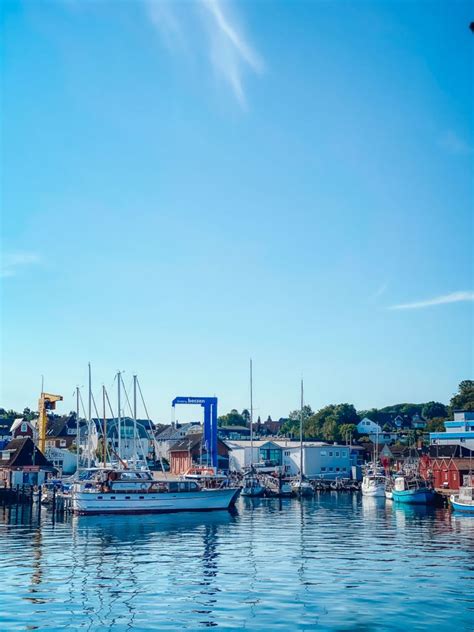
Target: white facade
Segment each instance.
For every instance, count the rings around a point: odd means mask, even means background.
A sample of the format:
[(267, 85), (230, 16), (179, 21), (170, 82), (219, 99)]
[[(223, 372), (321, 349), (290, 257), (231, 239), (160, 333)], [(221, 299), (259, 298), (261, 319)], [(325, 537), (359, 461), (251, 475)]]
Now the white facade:
[(383, 443), (392, 441), (397, 439), (397, 434), (392, 432), (384, 432), (381, 426), (377, 423), (366, 417), (357, 424), (357, 430), (360, 435), (368, 435), (372, 442)]
[(257, 440), (253, 441), (253, 455), (252, 452), (250, 440), (240, 440), (232, 441), (226, 440), (225, 443), (230, 447), (229, 460), (229, 467), (230, 471), (243, 473), (244, 469), (248, 469), (251, 465), (259, 463), (259, 448), (269, 441)]
[(66, 474), (73, 474), (76, 470), (76, 454), (68, 450), (54, 447), (47, 447), (45, 453), (46, 458), (58, 469), (59, 475)]
[[(349, 446), (334, 445), (328, 444), (303, 444), (303, 474), (308, 478), (323, 478), (330, 479), (351, 477), (351, 467), (350, 450)], [(299, 474), (300, 470), (300, 448), (298, 443), (298, 446), (282, 447), (283, 463), (283, 471), (286, 476), (295, 476)]]
[(454, 414), (454, 421), (444, 421), (445, 428), (445, 432), (440, 432), (430, 433), (430, 443), (433, 445), (457, 445), (465, 447), (474, 451), (474, 412), (466, 411), (456, 411)]
[[(284, 476), (290, 477), (297, 476), (300, 471), (300, 443), (296, 441), (285, 440), (267, 441), (258, 440), (253, 442), (253, 460), (251, 456), (250, 441), (243, 441), (227, 442), (231, 450), (229, 457), (229, 466), (231, 471), (241, 472), (252, 463), (256, 465), (262, 462), (261, 455), (261, 449), (271, 449), (273, 453), (277, 452), (279, 465), (275, 465), (273, 469), (281, 471)], [(325, 478), (330, 479), (351, 477), (351, 462), (349, 446), (328, 444), (320, 442), (304, 442), (303, 447), (303, 474), (309, 478)]]

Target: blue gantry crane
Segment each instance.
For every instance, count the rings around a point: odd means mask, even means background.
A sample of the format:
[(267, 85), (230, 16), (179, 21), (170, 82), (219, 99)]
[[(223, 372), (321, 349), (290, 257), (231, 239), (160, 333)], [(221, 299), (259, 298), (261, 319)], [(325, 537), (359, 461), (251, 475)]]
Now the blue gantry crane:
[(217, 437), (217, 397), (190, 397), (178, 396), (172, 402), (172, 406), (181, 405), (201, 405), (204, 409), (204, 445), (209, 457), (210, 464), (217, 470), (218, 462)]

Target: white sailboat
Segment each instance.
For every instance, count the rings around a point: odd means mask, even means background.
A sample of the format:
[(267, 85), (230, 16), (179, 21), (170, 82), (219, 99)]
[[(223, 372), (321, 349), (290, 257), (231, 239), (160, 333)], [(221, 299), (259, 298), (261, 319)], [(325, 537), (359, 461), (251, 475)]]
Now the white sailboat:
[(254, 471), (253, 460), (253, 370), (252, 359), (250, 359), (250, 450), (251, 454), (250, 461), (250, 470), (244, 478), (241, 494), (242, 496), (253, 497), (262, 497), (265, 493), (265, 487), (260, 482)]
[(314, 490), (313, 487), (309, 481), (305, 480), (304, 475), (304, 461), (303, 438), (303, 426), (304, 404), (304, 389), (303, 380), (301, 380), (301, 400), (300, 423), (300, 462), (299, 475), (298, 479), (292, 482), (291, 486), (293, 491), (300, 496), (310, 496), (314, 494)]
[(373, 469), (368, 468), (363, 478), (361, 488), (362, 493), (364, 496), (375, 497), (386, 497), (386, 477), (378, 473), (377, 465), (378, 457), (378, 432), (377, 430), (376, 441), (374, 447)]

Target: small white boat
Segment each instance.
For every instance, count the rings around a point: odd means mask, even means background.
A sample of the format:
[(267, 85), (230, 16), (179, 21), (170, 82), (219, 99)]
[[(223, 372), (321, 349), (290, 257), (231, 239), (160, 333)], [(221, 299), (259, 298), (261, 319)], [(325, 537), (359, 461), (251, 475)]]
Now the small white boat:
[(262, 497), (265, 493), (265, 488), (256, 477), (252, 476), (248, 476), (244, 478), (243, 485), (241, 493), (242, 496), (251, 497)]
[(380, 475), (372, 474), (366, 474), (363, 478), (361, 489), (363, 495), (373, 497), (385, 497), (385, 477)]
[(385, 498), (389, 500), (392, 500), (393, 498), (393, 494), (392, 490), (385, 489)]
[(300, 496), (312, 496), (314, 493), (314, 489), (310, 482), (305, 480), (297, 480), (293, 481), (291, 485), (293, 492)]
[(147, 470), (102, 470), (91, 472), (91, 477), (76, 481), (71, 488), (72, 511), (77, 514), (128, 513), (163, 513), (189, 511), (205, 511), (229, 509), (236, 501), (240, 488), (228, 487), (209, 489), (201, 488), (196, 481), (155, 481)]

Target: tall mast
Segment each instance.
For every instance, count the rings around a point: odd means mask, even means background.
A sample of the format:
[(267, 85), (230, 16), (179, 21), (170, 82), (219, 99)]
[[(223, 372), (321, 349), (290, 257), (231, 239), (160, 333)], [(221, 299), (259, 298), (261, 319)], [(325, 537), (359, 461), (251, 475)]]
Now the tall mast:
[(108, 441), (107, 440), (107, 429), (106, 406), (106, 399), (105, 384), (102, 387), (103, 411), (103, 467), (106, 468), (107, 445)]
[(117, 421), (118, 435), (118, 453), (119, 465), (121, 462), (121, 374), (120, 370), (117, 374), (117, 382), (118, 414)]
[(304, 390), (303, 379), (301, 379), (301, 397), (300, 408), (301, 406), (300, 415), (300, 484), (303, 479), (303, 418), (304, 396)]
[(250, 359), (250, 433), (251, 455), (250, 464), (251, 470), (253, 467), (253, 372), (252, 359)]
[(92, 392), (91, 369), (91, 365), (89, 361), (88, 366), (88, 444), (87, 442), (88, 450), (88, 468), (92, 467), (91, 466), (91, 445), (90, 441), (91, 435), (91, 430), (92, 408)]
[(133, 399), (134, 433), (133, 446), (134, 462), (134, 466), (137, 467), (137, 440), (136, 442), (137, 436), (137, 377), (135, 374), (133, 377)]
[(76, 386), (76, 474), (79, 469), (79, 462), (80, 440), (80, 425), (79, 421), (80, 407), (80, 395), (79, 386)]

